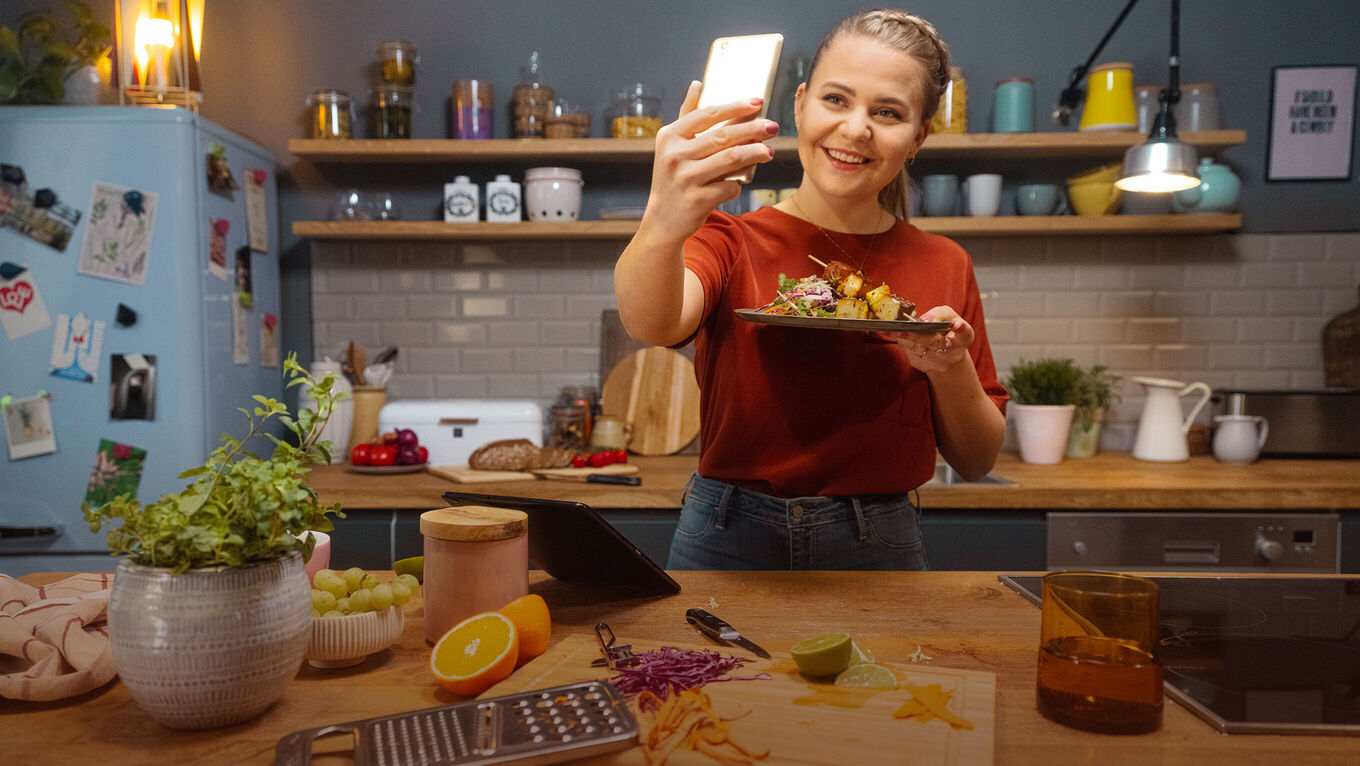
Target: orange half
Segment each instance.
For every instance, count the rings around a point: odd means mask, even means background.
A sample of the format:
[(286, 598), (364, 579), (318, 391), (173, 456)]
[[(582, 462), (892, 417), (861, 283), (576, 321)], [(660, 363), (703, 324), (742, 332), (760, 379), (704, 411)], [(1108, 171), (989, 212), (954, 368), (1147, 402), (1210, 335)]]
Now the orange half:
[(519, 636), (519, 657), (517, 661), (517, 667), (542, 654), (548, 647), (551, 635), (551, 620), (548, 606), (541, 596), (534, 594), (528, 594), (505, 605), (499, 611), (512, 621)]
[(467, 618), (448, 631), (434, 646), (431, 657), (431, 670), (440, 684), (453, 693), (466, 696), (477, 696), (513, 673), (519, 650), (519, 637), (514, 624), (509, 618), (498, 612), (486, 612)]

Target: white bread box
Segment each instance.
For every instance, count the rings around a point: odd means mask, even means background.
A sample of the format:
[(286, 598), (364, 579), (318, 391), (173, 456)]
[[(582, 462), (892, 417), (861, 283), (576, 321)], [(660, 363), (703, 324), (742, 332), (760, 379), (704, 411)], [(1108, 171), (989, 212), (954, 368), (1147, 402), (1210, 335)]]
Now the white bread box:
[(506, 439), (527, 439), (541, 447), (543, 442), (543, 414), (540, 404), (528, 400), (434, 399), (430, 400), (396, 400), (383, 405), (379, 415), (380, 434), (406, 427), (416, 432), (421, 446), (427, 447), (429, 464), (433, 466), (466, 465), (470, 453), (489, 442)]

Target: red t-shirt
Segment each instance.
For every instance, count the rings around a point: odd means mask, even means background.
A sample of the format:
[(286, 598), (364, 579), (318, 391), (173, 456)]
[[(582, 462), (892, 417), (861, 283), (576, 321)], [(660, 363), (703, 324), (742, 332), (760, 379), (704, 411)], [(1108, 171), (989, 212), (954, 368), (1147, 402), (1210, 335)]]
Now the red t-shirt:
[(779, 273), (799, 278), (821, 271), (807, 256), (856, 264), (875, 282), (887, 282), (895, 293), (915, 302), (919, 313), (943, 304), (953, 307), (973, 328), (976, 336), (969, 350), (985, 391), (1003, 412), (1008, 395), (998, 381), (986, 333), (978, 290), (969, 255), (956, 243), (901, 221), (872, 240), (872, 251), (865, 257), (872, 236), (827, 232), (770, 206), (739, 217), (717, 212), (685, 243), (685, 266), (698, 277), (705, 290), (704, 314), (696, 335), (696, 370), (701, 393), (700, 475), (778, 497), (906, 493), (932, 477), (936, 451), (928, 377), (913, 368), (891, 338), (885, 334), (759, 325), (737, 318), (733, 309), (760, 307), (775, 298)]

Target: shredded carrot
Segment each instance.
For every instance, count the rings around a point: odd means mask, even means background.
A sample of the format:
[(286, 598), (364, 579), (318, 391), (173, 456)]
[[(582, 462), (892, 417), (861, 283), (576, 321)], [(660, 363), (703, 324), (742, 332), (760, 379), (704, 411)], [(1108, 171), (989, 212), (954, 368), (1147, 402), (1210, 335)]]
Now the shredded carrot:
[(647, 734), (642, 739), (644, 756), (649, 766), (660, 766), (678, 749), (688, 749), (701, 753), (726, 766), (751, 766), (758, 760), (764, 760), (771, 753), (755, 754), (740, 745), (732, 737), (727, 723), (735, 718), (724, 718), (714, 713), (711, 700), (706, 693), (698, 689), (691, 689), (670, 696), (663, 702), (647, 691), (641, 692), (636, 702), (641, 710), (645, 695), (652, 695), (651, 703), (656, 703), (650, 712), (640, 713), (640, 719), (649, 724)]
[(893, 718), (914, 718), (920, 722), (926, 722), (936, 717), (948, 723), (955, 729), (974, 730), (974, 723), (948, 710), (947, 704), (954, 691), (944, 691), (938, 683), (925, 686), (902, 686), (913, 695), (913, 699), (908, 701), (893, 714)]

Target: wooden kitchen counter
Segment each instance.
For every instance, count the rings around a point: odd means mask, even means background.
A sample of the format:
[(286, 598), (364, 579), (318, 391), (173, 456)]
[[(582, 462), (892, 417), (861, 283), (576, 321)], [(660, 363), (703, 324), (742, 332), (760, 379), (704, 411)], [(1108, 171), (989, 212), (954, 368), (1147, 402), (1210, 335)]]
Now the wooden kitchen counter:
[[(1025, 509), (1030, 508), (1075, 509), (1125, 508), (1138, 509), (1272, 509), (1299, 510), (1360, 508), (1360, 460), (1264, 460), (1249, 466), (1225, 465), (1205, 455), (1180, 463), (1153, 463), (1134, 459), (1126, 452), (1103, 452), (1092, 458), (1066, 460), (1058, 465), (1032, 465), (1021, 462), (1015, 452), (1001, 454), (992, 475), (1011, 481), (1005, 485), (927, 486), (918, 490), (923, 508)], [(317, 467), (309, 480), (325, 504), (339, 502), (344, 508), (419, 509), (441, 508), (440, 492), (451, 490), (574, 500), (602, 509), (679, 509), (683, 487), (698, 463), (696, 456), (630, 457), (639, 467), (642, 484), (636, 487), (539, 480), (462, 485), (431, 474), (366, 475), (349, 472), (339, 465)]]
[[(1216, 764), (1353, 764), (1360, 741), (1353, 737), (1223, 735), (1168, 698), (1160, 731), (1138, 736), (1097, 735), (1063, 727), (1042, 717), (1035, 709), (1036, 646), (1041, 612), (988, 573), (952, 572), (902, 573), (675, 572), (685, 591), (666, 598), (639, 598), (556, 582), (535, 571), (530, 588), (548, 600), (554, 619), (553, 643), (570, 634), (592, 634), (594, 623), (606, 620), (620, 640), (703, 641), (683, 620), (686, 607), (708, 606), (770, 651), (785, 652), (798, 640), (821, 630), (847, 630), (885, 662), (904, 663), (919, 645), (935, 667), (987, 671), (997, 675), (995, 763), (1007, 765), (1102, 764), (1162, 764), (1168, 766)], [(56, 704), (0, 700), (0, 739), (8, 763), (83, 766), (91, 764), (270, 764), (277, 739), (295, 730), (447, 704), (461, 700), (435, 684), (428, 668), (429, 650), (424, 641), (420, 597), (406, 604), (406, 628), (397, 643), (355, 667), (323, 671), (304, 665), (280, 701), (256, 720), (219, 730), (181, 731), (161, 727), (136, 705), (117, 680), (95, 692)], [(23, 578), (34, 585), (52, 581), (61, 575), (37, 574)], [(906, 754), (885, 753), (882, 763), (906, 762)], [(778, 751), (762, 764), (780, 763)]]

